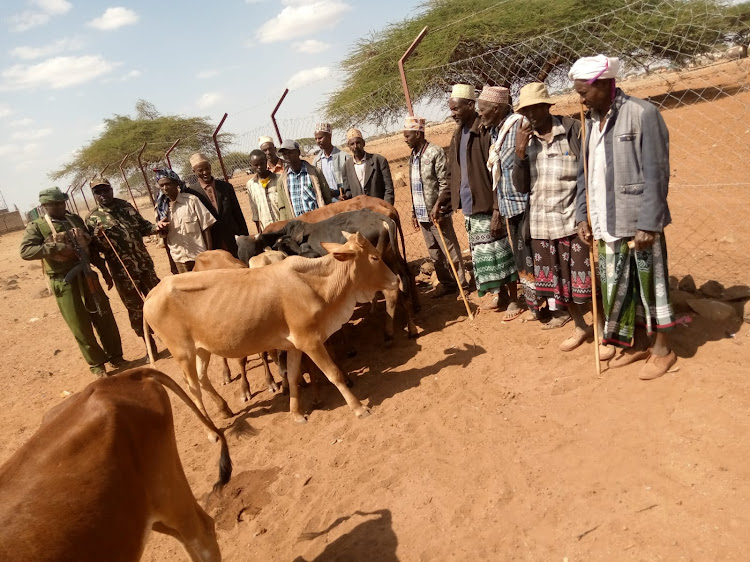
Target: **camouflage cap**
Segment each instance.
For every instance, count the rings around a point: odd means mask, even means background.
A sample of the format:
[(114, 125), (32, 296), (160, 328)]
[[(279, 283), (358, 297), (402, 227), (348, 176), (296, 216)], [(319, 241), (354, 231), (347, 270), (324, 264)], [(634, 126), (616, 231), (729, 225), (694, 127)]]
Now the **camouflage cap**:
[(111, 187), (111, 184), (108, 179), (101, 177), (95, 177), (90, 180), (89, 184), (92, 190), (99, 186), (104, 186)]
[(53, 187), (40, 191), (39, 196), (39, 200), (40, 204), (52, 203), (57, 202), (66, 202), (69, 198), (68, 194), (61, 191), (59, 187)]

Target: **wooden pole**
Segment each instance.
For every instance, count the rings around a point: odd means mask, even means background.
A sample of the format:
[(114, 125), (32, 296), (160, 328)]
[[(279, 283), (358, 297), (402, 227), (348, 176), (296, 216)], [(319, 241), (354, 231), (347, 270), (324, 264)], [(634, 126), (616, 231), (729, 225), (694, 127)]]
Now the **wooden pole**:
[(597, 376), (601, 376), (600, 350), (599, 350), (601, 339), (599, 332), (598, 312), (597, 299), (594, 246), (593, 231), (591, 227), (588, 178), (586, 132), (586, 127), (584, 107), (581, 103), (580, 108), (580, 115), (582, 131), (581, 155), (583, 161), (586, 200), (587, 208), (587, 221), (592, 232), (592, 239), (589, 245), (589, 251), (591, 282), (592, 286), (592, 310), (594, 334), (594, 351)]
[(459, 279), (459, 277), (452, 259), (449, 252), (440, 226), (438, 221), (433, 221), (436, 227), (443, 247), (444, 256), (446, 257), (458, 286), (461, 297), (465, 305), (469, 319), (473, 322), (474, 317), (463, 289), (464, 280)]

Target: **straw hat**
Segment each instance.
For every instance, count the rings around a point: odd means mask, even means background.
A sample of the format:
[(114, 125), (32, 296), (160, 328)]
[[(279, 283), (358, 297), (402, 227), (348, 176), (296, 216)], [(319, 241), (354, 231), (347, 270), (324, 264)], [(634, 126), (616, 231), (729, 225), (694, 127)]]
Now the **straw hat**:
[(538, 104), (542, 104), (555, 105), (550, 96), (544, 83), (530, 83), (521, 88), (519, 96), (519, 100), (516, 109), (516, 111), (526, 107)]

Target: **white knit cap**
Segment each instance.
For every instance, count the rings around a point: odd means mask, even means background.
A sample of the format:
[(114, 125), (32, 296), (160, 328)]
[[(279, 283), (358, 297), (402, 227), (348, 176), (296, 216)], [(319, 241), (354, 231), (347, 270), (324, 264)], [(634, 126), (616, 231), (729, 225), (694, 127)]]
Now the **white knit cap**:
[(275, 144), (272, 138), (268, 136), (260, 136), (258, 140), (259, 148), (263, 145), (267, 143)]
[(620, 60), (615, 57), (609, 57), (601, 54), (596, 56), (581, 58), (573, 64), (570, 70), (569, 75), (570, 80), (584, 80), (592, 82), (599, 79), (608, 79), (615, 78), (619, 71), (620, 67)]

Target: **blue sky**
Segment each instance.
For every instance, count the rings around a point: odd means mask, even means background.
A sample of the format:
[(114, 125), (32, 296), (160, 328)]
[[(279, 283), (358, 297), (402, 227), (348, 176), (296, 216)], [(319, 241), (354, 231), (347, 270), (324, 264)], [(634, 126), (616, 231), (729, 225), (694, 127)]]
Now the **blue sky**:
[(12, 0), (0, 4), (0, 157), (3, 170), (0, 187), (8, 206), (27, 210), (35, 205), (38, 191), (53, 184), (46, 174), (70, 158), (74, 151), (101, 132), (102, 119), (113, 114), (133, 114), (135, 101), (142, 98), (152, 102), (161, 113), (210, 116), (216, 124), (226, 110), (230, 115), (224, 129), (241, 134), (268, 122), (268, 115), (286, 85), (291, 89), (279, 117), (290, 118), (303, 117), (322, 104), (340, 76), (337, 65), (357, 39), (414, 13), (419, 0), (216, 0), (212, 2), (115, 0), (111, 3), (79, 0)]

